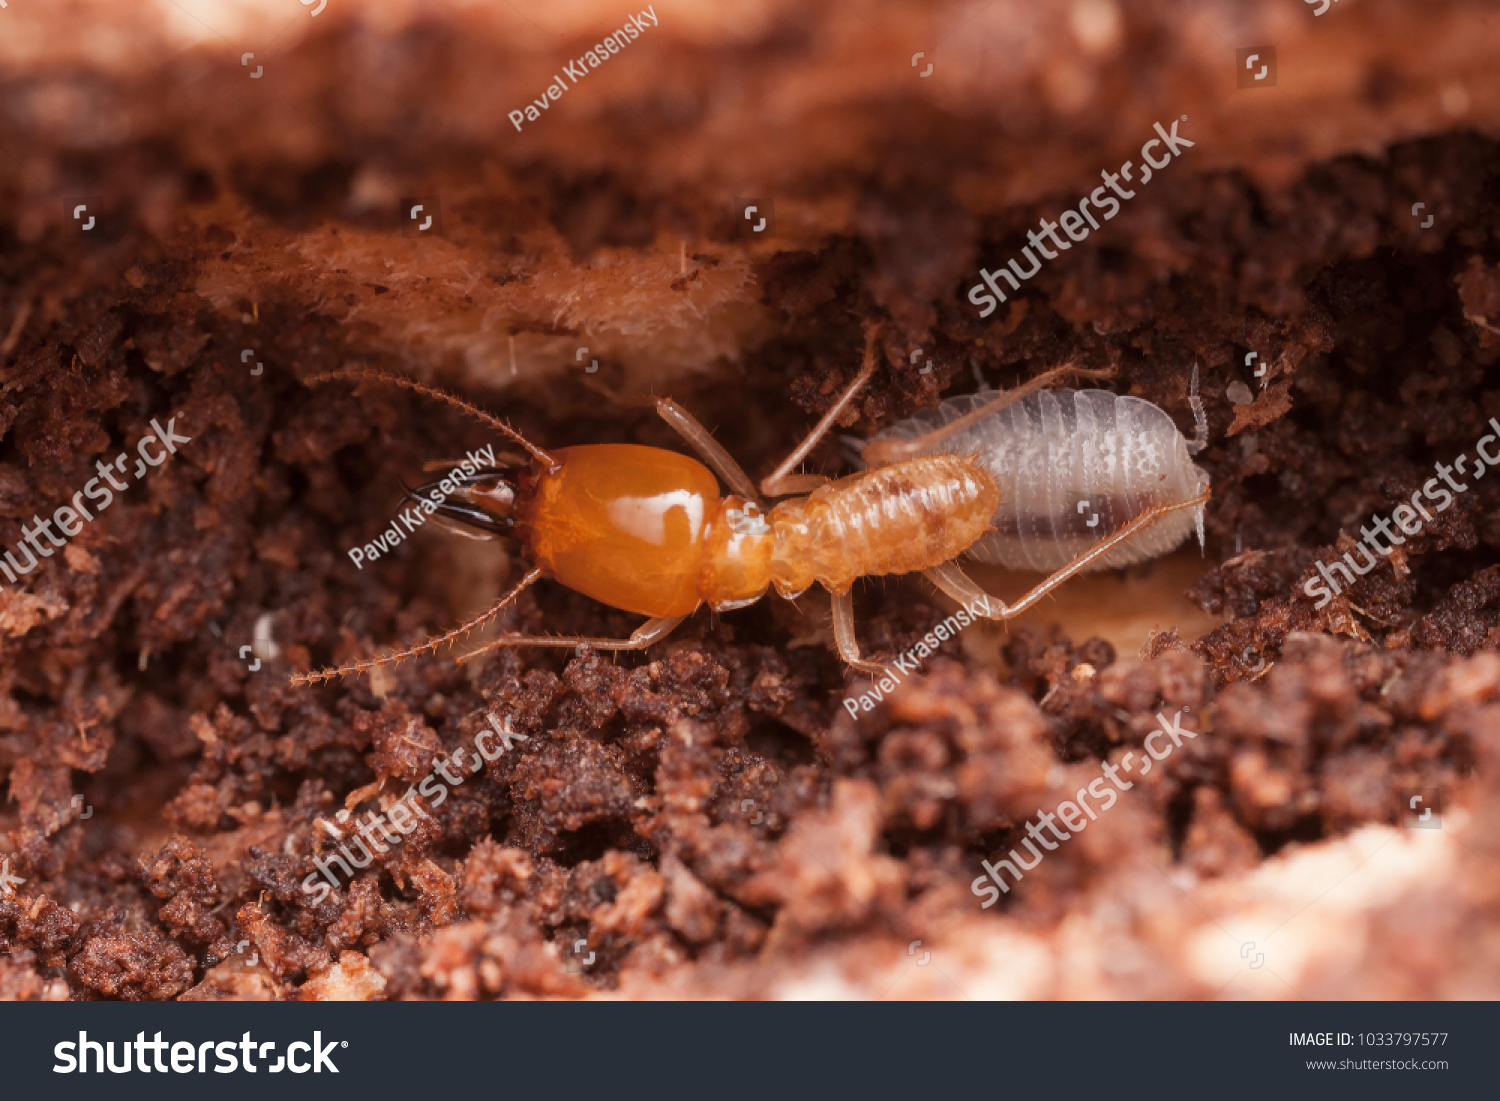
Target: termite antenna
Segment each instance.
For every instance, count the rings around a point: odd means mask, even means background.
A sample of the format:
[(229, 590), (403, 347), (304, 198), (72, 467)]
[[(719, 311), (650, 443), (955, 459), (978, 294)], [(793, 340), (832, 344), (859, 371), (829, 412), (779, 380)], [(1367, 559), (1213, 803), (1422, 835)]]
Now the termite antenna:
[(515, 601), (522, 591), (543, 576), (543, 570), (534, 566), (522, 580), (486, 611), (468, 622), (441, 635), (430, 638), (418, 646), (370, 660), (350, 662), (337, 667), (293, 675), (289, 680), (293, 686), (313, 685), (349, 675), (365, 672), (401, 661), (407, 658), (433, 651), (442, 646), (449, 644), (493, 618)]
[[(1207, 419), (1199, 392), (1199, 366), (1195, 360), (1190, 386), (1189, 403), (1194, 416), (1195, 428), (1195, 438), (1185, 444), (1190, 454), (1197, 454), (1207, 446), (1208, 438)], [(1196, 532), (1200, 545), (1200, 553), (1206, 555), (1205, 510), (1203, 505), (1196, 510), (1195, 520)], [(1200, 494), (1208, 490), (1208, 476), (1200, 472), (1200, 476), (1198, 489)]]
[(983, 374), (976, 359), (970, 355), (969, 362), (973, 376), (976, 380), (977, 392), (982, 394), (989, 392), (992, 388)]
[(1187, 448), (1190, 454), (1198, 454), (1208, 445), (1208, 427), (1203, 403), (1199, 394), (1199, 367), (1195, 361), (1191, 380), (1189, 400), (1195, 423), (1195, 438), (1187, 443)]
[(360, 366), (352, 366), (312, 375), (303, 381), (309, 385), (339, 380), (376, 381), (407, 389), (444, 402), (463, 411), (502, 433), (523, 447), (531, 456), (555, 473), (561, 465), (544, 450), (534, 445), (503, 421), (456, 396), (410, 379)]

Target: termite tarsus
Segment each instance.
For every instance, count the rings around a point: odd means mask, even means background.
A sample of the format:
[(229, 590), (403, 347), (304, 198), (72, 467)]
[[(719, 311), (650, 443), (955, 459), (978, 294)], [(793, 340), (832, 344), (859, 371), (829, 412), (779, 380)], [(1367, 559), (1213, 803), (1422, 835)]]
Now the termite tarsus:
[[(1072, 576), (1101, 564), (1110, 553), (1171, 515), (1202, 506), (1208, 493), (1133, 500), (1134, 513), (1011, 605), (988, 595), (952, 561), (984, 539), (1004, 499), (1001, 485), (978, 454), (921, 454), (971, 425), (1071, 373), (1092, 378), (1109, 373), (1059, 367), (1015, 390), (991, 394), (983, 408), (928, 435), (870, 446), (863, 455), (870, 469), (838, 480), (793, 472), (853, 400), (877, 368), (877, 330), (870, 327), (861, 370), (797, 449), (757, 487), (692, 414), (666, 398), (655, 401), (657, 411), (697, 452), (707, 466), (673, 451), (628, 444), (584, 445), (545, 452), (499, 419), (435, 388), (360, 367), (310, 377), (308, 382), (373, 380), (397, 385), (452, 404), (501, 432), (531, 455), (529, 463), (472, 474), (438, 509), (447, 519), (514, 539), (533, 564), (517, 584), (482, 615), (410, 649), (292, 677), (292, 684), (311, 684), (369, 670), (435, 650), (494, 618), (528, 586), (547, 576), (607, 605), (651, 617), (627, 639), (504, 635), (463, 656), (461, 662), (501, 647), (536, 646), (639, 650), (658, 642), (704, 602), (722, 612), (754, 603), (773, 586), (781, 597), (793, 600), (817, 582), (830, 592), (835, 645), (844, 662), (861, 672), (879, 673), (884, 667), (861, 659), (855, 633), (851, 586), (857, 577), (921, 572), (939, 590), (991, 619), (1004, 620), (1019, 614)], [(765, 508), (764, 497), (806, 494)], [(894, 462), (881, 450), (911, 453)], [(732, 491), (721, 498), (714, 474)]]

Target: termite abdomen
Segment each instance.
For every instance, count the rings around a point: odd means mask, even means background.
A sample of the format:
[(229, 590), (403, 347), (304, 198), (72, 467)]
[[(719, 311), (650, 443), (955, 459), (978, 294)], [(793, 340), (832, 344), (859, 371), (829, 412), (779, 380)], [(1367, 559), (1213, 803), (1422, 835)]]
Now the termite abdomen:
[[(1152, 506), (1187, 500), (1208, 487), (1208, 476), (1190, 460), (1186, 440), (1165, 412), (1150, 402), (1101, 390), (1040, 391), (1001, 409), (925, 452), (973, 454), (1002, 488), (991, 531), (968, 550), (974, 558), (1012, 568), (1045, 571), (1057, 569)], [(1152, 558), (1177, 547), (1197, 525), (1202, 538), (1202, 508), (1173, 513), (1104, 555), (1092, 568), (1117, 567)], [(882, 431), (873, 438), (912, 439), (946, 425), (993, 399), (982, 394), (953, 398)]]
[(798, 593), (817, 580), (834, 592), (846, 590), (856, 577), (910, 573), (933, 567), (962, 553), (987, 529), (998, 503), (999, 491), (985, 467), (962, 455), (915, 458), (867, 471), (820, 488), (807, 497), (781, 502), (770, 514), (777, 540), (772, 569), (780, 592)]

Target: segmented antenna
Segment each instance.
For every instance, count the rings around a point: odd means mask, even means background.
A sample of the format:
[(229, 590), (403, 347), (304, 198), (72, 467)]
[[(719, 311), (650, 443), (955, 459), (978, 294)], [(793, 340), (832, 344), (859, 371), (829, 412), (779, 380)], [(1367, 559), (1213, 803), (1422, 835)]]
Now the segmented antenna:
[(303, 381), (309, 385), (338, 380), (373, 381), (386, 383), (434, 398), (457, 408), (502, 433), (523, 447), (535, 459), (554, 472), (560, 468), (560, 464), (545, 451), (534, 445), (503, 421), (456, 396), (413, 380), (360, 366), (352, 366), (311, 376)]
[(486, 611), (467, 622), (441, 635), (432, 637), (420, 645), (366, 660), (348, 662), (340, 666), (293, 675), (289, 682), (294, 686), (316, 685), (334, 679), (365, 672), (396, 663), (411, 657), (435, 651), (441, 646), (448, 645), (492, 619), (514, 602), (521, 592), (543, 576), (543, 570), (534, 567), (508, 592), (501, 597)]
[[(1199, 365), (1195, 362), (1191, 379), (1189, 401), (1195, 424), (1195, 438), (1186, 443), (1189, 454), (1198, 454), (1208, 445), (1208, 432), (1207, 421), (1203, 403), (1199, 394)], [(1196, 532), (1200, 545), (1200, 553), (1206, 555), (1205, 506), (1200, 506), (1196, 511), (1195, 520)], [(1199, 493), (1205, 492), (1208, 488), (1208, 475), (1200, 475)]]
[(1187, 442), (1187, 449), (1190, 454), (1198, 454), (1208, 445), (1208, 426), (1203, 403), (1199, 394), (1199, 367), (1195, 361), (1191, 380), (1189, 401), (1195, 424), (1195, 438)]

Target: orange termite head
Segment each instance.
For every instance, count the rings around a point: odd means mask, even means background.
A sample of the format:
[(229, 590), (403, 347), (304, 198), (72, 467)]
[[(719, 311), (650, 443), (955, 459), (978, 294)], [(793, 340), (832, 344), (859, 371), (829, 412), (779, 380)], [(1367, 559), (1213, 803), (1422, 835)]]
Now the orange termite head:
[(455, 466), (446, 477), (413, 489), (402, 483), (408, 498), (416, 504), (431, 507), (438, 516), (454, 525), (482, 533), (486, 536), (516, 537), (517, 509), (527, 471), (525, 466), (512, 468), (484, 468), (467, 474)]

